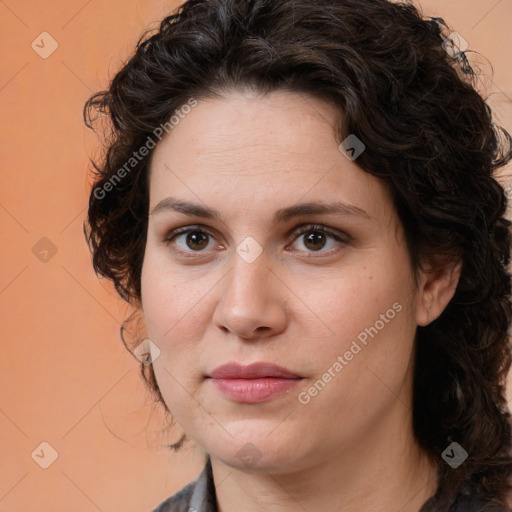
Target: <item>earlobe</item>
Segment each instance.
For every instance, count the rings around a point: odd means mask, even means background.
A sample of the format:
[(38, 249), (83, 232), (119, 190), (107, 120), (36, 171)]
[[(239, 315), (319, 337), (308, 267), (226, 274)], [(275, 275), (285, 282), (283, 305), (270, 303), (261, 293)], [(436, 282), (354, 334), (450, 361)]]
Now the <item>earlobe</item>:
[(426, 326), (438, 318), (442, 313), (454, 295), (459, 281), (461, 268), (461, 262), (454, 262), (453, 261), (443, 264), (433, 265), (422, 273), (422, 277), (418, 289), (417, 302), (416, 321), (419, 326)]

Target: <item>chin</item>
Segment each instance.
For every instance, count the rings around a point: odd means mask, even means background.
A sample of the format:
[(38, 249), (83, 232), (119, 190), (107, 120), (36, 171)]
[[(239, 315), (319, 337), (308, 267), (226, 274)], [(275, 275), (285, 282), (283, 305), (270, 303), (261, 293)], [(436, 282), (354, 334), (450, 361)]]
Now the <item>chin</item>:
[[(289, 441), (277, 445), (271, 442), (265, 433), (250, 440), (245, 435), (243, 441), (232, 441), (222, 447), (209, 451), (211, 455), (234, 469), (245, 471), (276, 473), (285, 472), (295, 469), (299, 463), (300, 456), (297, 452), (297, 445), (293, 446)], [(223, 448), (229, 448), (229, 451), (223, 450)]]

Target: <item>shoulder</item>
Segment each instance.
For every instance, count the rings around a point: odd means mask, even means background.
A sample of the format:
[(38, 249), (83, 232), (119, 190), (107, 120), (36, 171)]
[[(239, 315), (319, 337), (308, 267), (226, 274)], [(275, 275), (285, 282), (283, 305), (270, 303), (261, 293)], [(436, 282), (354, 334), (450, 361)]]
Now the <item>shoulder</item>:
[(196, 480), (186, 485), (177, 492), (162, 502), (150, 512), (217, 512), (215, 490), (213, 480), (210, 460), (208, 459), (204, 469)]
[(189, 483), (180, 490), (162, 502), (155, 508), (150, 512), (188, 512), (190, 507), (190, 502), (192, 494), (197, 484), (197, 480)]

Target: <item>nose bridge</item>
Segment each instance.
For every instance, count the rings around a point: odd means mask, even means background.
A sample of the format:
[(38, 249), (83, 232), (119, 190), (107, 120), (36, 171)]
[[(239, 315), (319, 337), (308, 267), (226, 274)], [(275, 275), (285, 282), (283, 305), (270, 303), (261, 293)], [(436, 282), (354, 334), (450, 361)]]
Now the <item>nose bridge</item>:
[(252, 261), (234, 253), (230, 270), (223, 280), (221, 295), (217, 304), (214, 320), (218, 327), (232, 332), (241, 337), (252, 337), (264, 330), (273, 332), (282, 329), (286, 321), (283, 299), (275, 285), (275, 277), (269, 267), (266, 255), (262, 253)]
[(237, 254), (233, 256), (232, 268), (225, 281), (225, 288), (223, 293), (223, 297), (234, 301), (234, 305), (238, 305), (241, 307), (248, 307), (266, 299), (266, 294), (265, 287), (268, 291), (268, 286), (271, 272), (268, 266), (266, 254), (261, 254), (253, 260), (247, 259), (240, 255), (239, 251), (244, 248), (241, 243), (237, 250)]

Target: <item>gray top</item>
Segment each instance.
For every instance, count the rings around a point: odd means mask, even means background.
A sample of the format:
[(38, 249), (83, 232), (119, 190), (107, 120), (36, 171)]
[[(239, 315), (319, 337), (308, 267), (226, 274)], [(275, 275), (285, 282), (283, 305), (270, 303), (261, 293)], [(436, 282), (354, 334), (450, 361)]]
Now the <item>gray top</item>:
[[(154, 509), (150, 512), (218, 512), (210, 458), (208, 457), (206, 464), (202, 472), (196, 480), (188, 484), (176, 493), (162, 502)], [(454, 501), (452, 505), (447, 512), (483, 512), (490, 509), (484, 507), (481, 502), (466, 495), (459, 495)]]
[(216, 504), (216, 497), (210, 458), (208, 457), (206, 464), (202, 472), (196, 480), (188, 484), (176, 493), (162, 502), (152, 512), (218, 512)]

